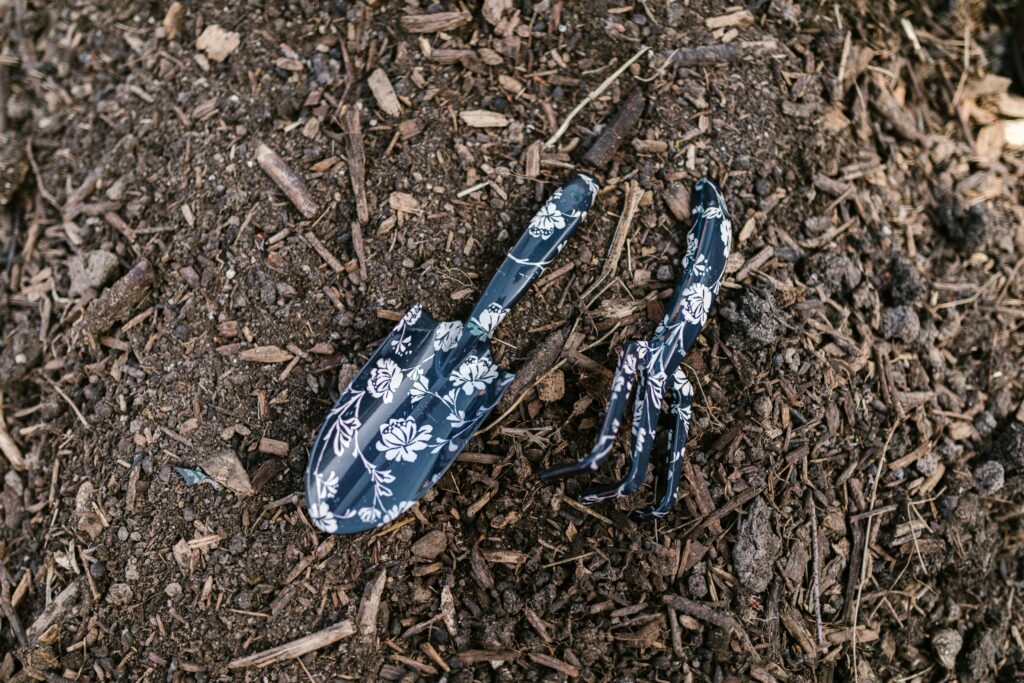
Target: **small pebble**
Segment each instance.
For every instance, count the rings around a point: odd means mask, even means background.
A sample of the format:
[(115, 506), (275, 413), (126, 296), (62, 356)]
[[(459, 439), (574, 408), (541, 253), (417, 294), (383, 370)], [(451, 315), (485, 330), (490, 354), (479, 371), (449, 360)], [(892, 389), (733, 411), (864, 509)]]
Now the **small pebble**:
[(955, 669), (956, 663), (956, 658), (963, 645), (963, 639), (960, 633), (954, 629), (947, 628), (938, 631), (931, 636), (932, 643), (939, 661), (945, 669), (951, 670)]
[(423, 559), (432, 560), (439, 556), (445, 549), (447, 545), (447, 540), (443, 531), (439, 530), (433, 530), (423, 536), (412, 545), (411, 550), (414, 555)]
[(991, 495), (996, 493), (1003, 488), (1005, 482), (1003, 465), (997, 461), (988, 461), (978, 466), (974, 471), (974, 475), (979, 492), (985, 495)]
[(914, 309), (908, 306), (895, 306), (882, 311), (880, 330), (884, 338), (910, 343), (914, 342), (920, 334), (921, 328), (920, 321)]
[(936, 471), (938, 464), (938, 460), (934, 454), (928, 454), (916, 460), (915, 467), (921, 475), (928, 477), (932, 475)]

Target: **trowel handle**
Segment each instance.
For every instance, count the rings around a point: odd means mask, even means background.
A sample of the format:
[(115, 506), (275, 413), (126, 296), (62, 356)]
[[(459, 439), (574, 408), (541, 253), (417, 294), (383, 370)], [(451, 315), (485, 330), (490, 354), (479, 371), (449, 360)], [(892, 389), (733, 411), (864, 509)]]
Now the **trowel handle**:
[(598, 188), (596, 180), (588, 174), (579, 173), (553, 193), (529, 223), (526, 230), (504, 261), (477, 303), (467, 324), (467, 331), (481, 339), (491, 339), (498, 325), (512, 307), (552, 261), (582, 221), (597, 196)]
[(695, 183), (691, 196), (691, 208), (692, 224), (687, 235), (687, 250), (682, 263), (682, 275), (675, 289), (665, 317), (657, 331), (654, 340), (677, 346), (680, 353), (679, 360), (689, 351), (705, 324), (716, 299), (724, 276), (732, 242), (732, 221), (719, 188), (711, 178), (703, 177)]

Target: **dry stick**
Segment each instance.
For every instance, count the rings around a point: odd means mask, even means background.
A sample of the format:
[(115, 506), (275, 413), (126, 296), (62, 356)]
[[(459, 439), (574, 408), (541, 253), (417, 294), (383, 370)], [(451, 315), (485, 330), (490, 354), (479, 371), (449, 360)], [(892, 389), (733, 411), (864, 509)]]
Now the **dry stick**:
[(3, 409), (3, 395), (0, 391), (0, 451), (6, 456), (12, 467), (16, 470), (22, 471), (26, 469), (26, 462), (20, 449), (9, 433), (6, 427)]
[(576, 115), (591, 102), (598, 97), (614, 83), (626, 69), (644, 55), (652, 50), (644, 46), (607, 78), (593, 91), (584, 98), (569, 114), (557, 130), (545, 143), (544, 148), (547, 149), (551, 147), (565, 134)]
[[(863, 585), (866, 579), (867, 568), (871, 542), (871, 527), (874, 517), (870, 515), (867, 519), (864, 539), (864, 547), (858, 581), (857, 592), (852, 621), (852, 653), (854, 676), (855, 682), (859, 680), (857, 664), (857, 628)], [(889, 444), (897, 427), (901, 424), (901, 420), (897, 420), (890, 429), (880, 453), (876, 466), (876, 473), (873, 481), (868, 513), (874, 509), (877, 495), (877, 489)]]
[(808, 491), (808, 503), (810, 508), (812, 528), (813, 574), (812, 597), (814, 604), (816, 623), (816, 633), (819, 647), (824, 645), (823, 631), (820, 601), (820, 566), (819, 549), (818, 526), (816, 507), (812, 495)]
[(264, 143), (259, 143), (256, 152), (256, 159), (262, 169), (286, 195), (296, 208), (305, 218), (310, 219), (314, 217), (318, 211), (318, 207), (305, 183), (288, 165), (281, 157)]
[(228, 664), (228, 669), (236, 669), (250, 667), (264, 667), (280, 662), (300, 657), (308, 653), (330, 645), (354, 634), (355, 629), (350, 620), (345, 620), (315, 633), (311, 634), (277, 647), (234, 660)]
[(674, 62), (682, 66), (687, 67), (732, 62), (737, 60), (746, 55), (753, 55), (762, 54), (776, 48), (778, 44), (773, 39), (763, 41), (746, 41), (717, 45), (704, 45), (686, 48), (681, 48), (674, 53)]
[(738, 621), (731, 615), (712, 608), (704, 604), (676, 595), (662, 595), (662, 603), (690, 616), (718, 627), (725, 631), (735, 633), (740, 640), (743, 647), (755, 660), (760, 661), (760, 657), (749, 636)]
[(0, 562), (0, 586), (2, 586), (2, 590), (0, 590), (0, 607), (10, 623), (13, 631), (22, 647), (28, 647), (29, 642), (24, 629), (14, 610), (11, 600), (11, 593), (14, 582), (6, 567), (3, 562)]
[(644, 93), (642, 89), (636, 88), (621, 106), (612, 119), (604, 128), (596, 140), (584, 156), (584, 162), (595, 167), (604, 167), (612, 158), (639, 120), (643, 112), (646, 102)]
[(585, 302), (583, 308), (587, 310), (597, 297), (590, 297), (610, 278), (614, 275), (632, 223), (641, 199), (644, 193), (635, 180), (626, 183), (623, 210), (616, 228), (602, 271), (596, 280), (584, 293), (581, 298)]
[(365, 149), (363, 136), (361, 131), (360, 114), (358, 109), (350, 108), (344, 116), (344, 126), (347, 137), (349, 172), (356, 201), (357, 216), (361, 224), (369, 221), (369, 211), (365, 187)]

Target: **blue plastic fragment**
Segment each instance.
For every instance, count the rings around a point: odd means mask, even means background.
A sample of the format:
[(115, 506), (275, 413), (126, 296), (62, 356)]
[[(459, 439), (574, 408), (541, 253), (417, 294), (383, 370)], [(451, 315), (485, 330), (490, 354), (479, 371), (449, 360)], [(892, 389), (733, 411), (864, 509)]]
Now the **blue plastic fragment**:
[(173, 467), (184, 480), (187, 486), (192, 486), (205, 483), (210, 485), (217, 490), (221, 490), (222, 486), (205, 473), (199, 470), (179, 467)]

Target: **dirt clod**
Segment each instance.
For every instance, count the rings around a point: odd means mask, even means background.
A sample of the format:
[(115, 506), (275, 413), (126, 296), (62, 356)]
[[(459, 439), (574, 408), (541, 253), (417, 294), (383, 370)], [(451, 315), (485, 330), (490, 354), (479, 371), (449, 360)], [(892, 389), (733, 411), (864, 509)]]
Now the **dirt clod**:
[(771, 345), (778, 341), (781, 315), (772, 290), (768, 285), (754, 285), (743, 292), (738, 305), (731, 301), (727, 302), (721, 309), (721, 314), (730, 324), (732, 342), (742, 346), (760, 346)]
[(901, 341), (905, 343), (911, 343), (916, 341), (921, 332), (921, 326), (919, 317), (913, 308), (909, 306), (896, 306), (882, 310), (880, 332), (887, 339)]
[(772, 565), (781, 552), (781, 540), (772, 527), (771, 518), (771, 510), (763, 498), (758, 496), (751, 506), (747, 516), (742, 521), (739, 530), (737, 542), (732, 553), (734, 570), (740, 582), (753, 593), (760, 593), (767, 589), (773, 575)]
[(978, 490), (984, 495), (993, 495), (1004, 487), (1004, 469), (1001, 463), (997, 461), (988, 461), (975, 468), (974, 472), (974, 476)]
[(412, 553), (418, 557), (429, 560), (434, 559), (444, 552), (447, 546), (447, 537), (443, 531), (435, 529), (429, 532), (416, 541), (411, 547)]

